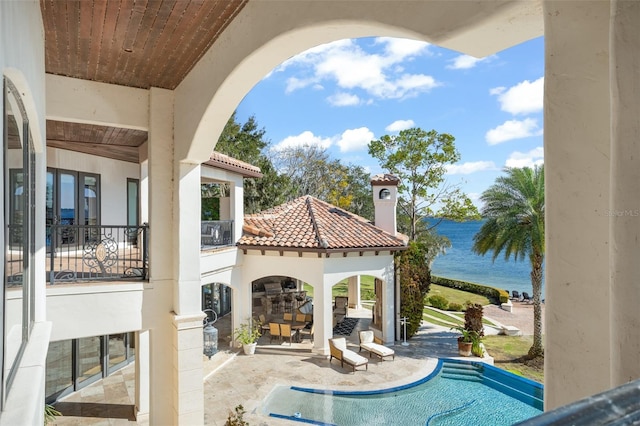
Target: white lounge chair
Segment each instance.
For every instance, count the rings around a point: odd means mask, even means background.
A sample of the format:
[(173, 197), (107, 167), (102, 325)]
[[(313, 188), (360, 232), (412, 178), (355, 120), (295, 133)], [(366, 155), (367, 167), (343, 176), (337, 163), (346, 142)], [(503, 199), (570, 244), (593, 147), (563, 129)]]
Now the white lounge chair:
[(341, 361), (341, 365), (343, 368), (345, 363), (351, 366), (354, 373), (357, 367), (364, 365), (368, 371), (368, 359), (351, 350), (347, 349), (345, 337), (340, 338), (335, 338), (329, 339), (330, 357), (330, 364), (333, 358), (335, 358)]
[(372, 330), (365, 330), (359, 332), (360, 345), (360, 351), (363, 349), (369, 351), (370, 355), (374, 354), (378, 356), (383, 362), (385, 358), (390, 356), (395, 360), (395, 351), (388, 347), (384, 346), (382, 340), (376, 336)]

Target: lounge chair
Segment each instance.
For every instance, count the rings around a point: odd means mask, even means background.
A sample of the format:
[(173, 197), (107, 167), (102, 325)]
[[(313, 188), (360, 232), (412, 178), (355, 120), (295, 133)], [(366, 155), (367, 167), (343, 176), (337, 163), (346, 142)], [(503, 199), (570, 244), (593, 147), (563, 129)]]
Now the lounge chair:
[(339, 338), (335, 338), (329, 339), (330, 357), (330, 364), (333, 358), (335, 358), (341, 361), (341, 366), (344, 368), (345, 363), (351, 366), (354, 373), (357, 367), (364, 365), (368, 371), (368, 359), (351, 350), (347, 349), (346, 340), (343, 336)]
[(531, 303), (532, 301), (532, 299), (527, 292), (523, 292), (522, 295), (522, 301), (524, 302)]
[(360, 346), (360, 351), (363, 349), (369, 352), (371, 358), (372, 354), (374, 354), (378, 356), (383, 362), (386, 357), (390, 356), (395, 360), (395, 354), (394, 350), (388, 347), (384, 346), (382, 340), (376, 336), (372, 330), (364, 330), (359, 332)]
[(512, 291), (512, 296), (511, 300), (520, 301), (522, 300), (520, 295), (518, 291)]

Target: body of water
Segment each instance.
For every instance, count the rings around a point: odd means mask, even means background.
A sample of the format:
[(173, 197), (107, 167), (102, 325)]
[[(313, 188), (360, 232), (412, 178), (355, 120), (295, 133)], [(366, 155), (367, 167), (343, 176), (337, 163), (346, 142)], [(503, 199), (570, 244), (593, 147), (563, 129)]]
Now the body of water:
[[(432, 275), (472, 282), (508, 290), (510, 294), (514, 289), (522, 294), (523, 290), (532, 296), (532, 289), (530, 277), (531, 268), (528, 257), (521, 261), (516, 261), (511, 258), (505, 262), (504, 255), (500, 254), (496, 260), (492, 261), (493, 253), (488, 253), (484, 256), (477, 255), (471, 250), (474, 235), (478, 232), (484, 221), (457, 222), (444, 220), (436, 227), (438, 234), (446, 236), (451, 242), (451, 246), (444, 255), (439, 255), (435, 260), (432, 266)], [(542, 297), (544, 299), (544, 280), (543, 278)]]

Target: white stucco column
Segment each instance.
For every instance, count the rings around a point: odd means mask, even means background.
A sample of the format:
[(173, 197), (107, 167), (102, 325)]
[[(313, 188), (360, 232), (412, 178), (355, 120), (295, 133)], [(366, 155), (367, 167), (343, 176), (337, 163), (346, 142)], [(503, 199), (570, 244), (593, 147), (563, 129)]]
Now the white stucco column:
[(174, 196), (175, 201), (173, 210), (174, 224), (172, 230), (174, 234), (174, 270), (177, 276), (174, 288), (173, 323), (173, 349), (174, 353), (173, 366), (173, 375), (175, 379), (174, 400), (177, 424), (200, 424), (204, 418), (203, 351), (203, 334), (201, 298), (200, 253), (200, 214), (201, 210), (200, 165), (180, 161), (174, 168), (175, 178)]
[(382, 317), (382, 337), (385, 344), (394, 344), (395, 340), (395, 333), (397, 318), (396, 319), (395, 302), (395, 271), (394, 267), (393, 256), (391, 255), (388, 265), (385, 269), (383, 283), (383, 295), (384, 307)]
[(177, 172), (174, 191), (177, 201), (173, 213), (177, 225), (171, 228), (174, 234), (174, 268), (177, 274), (178, 285), (174, 289), (174, 312), (179, 315), (194, 315), (201, 312), (200, 241), (201, 198), (200, 181), (200, 164), (180, 163), (176, 167)]
[(611, 130), (611, 202), (610, 209), (611, 233), (611, 321), (612, 339), (611, 343), (612, 385), (617, 386), (640, 377), (640, 363), (638, 357), (640, 353), (640, 260), (640, 158), (640, 87), (638, 74), (640, 70), (640, 1), (614, 1), (611, 10), (612, 14), (610, 66), (612, 123)]
[(204, 418), (202, 354), (202, 315), (200, 303), (199, 231), (200, 207), (200, 164), (179, 163), (174, 156), (175, 142), (173, 138), (174, 96), (172, 91), (152, 88), (150, 92), (149, 151), (150, 281), (145, 287), (143, 307), (143, 329), (149, 329), (149, 424), (202, 424)]
[(149, 418), (150, 394), (149, 396), (150, 382), (150, 350), (149, 331), (145, 330), (135, 333), (135, 342), (136, 346), (135, 355), (135, 389), (135, 400), (136, 420), (141, 423), (148, 422)]
[(319, 284), (314, 285), (314, 299), (313, 303), (314, 309), (314, 316), (313, 320), (314, 326), (314, 346), (313, 351), (320, 354), (329, 355), (328, 340), (333, 337), (333, 314), (332, 291), (333, 281), (321, 276), (315, 282)]
[(151, 88), (149, 96), (148, 180), (149, 253), (150, 276), (149, 282), (145, 284), (142, 316), (143, 330), (149, 330), (149, 379), (147, 392), (149, 392), (149, 424), (161, 424), (169, 419), (174, 422), (173, 393), (174, 389), (172, 340), (173, 330), (171, 315), (173, 308), (173, 233), (167, 231), (173, 229), (173, 125), (173, 93), (167, 90)]
[(243, 177), (238, 175), (237, 179), (230, 183), (231, 192), (230, 197), (230, 218), (234, 219), (233, 234), (233, 243), (236, 243), (242, 235), (242, 231), (244, 214), (244, 198)]
[(355, 276), (349, 277), (348, 282), (348, 298), (349, 308), (360, 309), (361, 307), (361, 299), (360, 292), (361, 288), (360, 277), (361, 276), (357, 275)]
[(544, 128), (546, 215), (546, 268), (545, 381), (545, 411), (610, 388), (609, 346), (611, 341), (609, 318), (609, 218), (605, 216), (609, 206), (610, 123), (609, 118), (609, 2), (544, 1), (545, 40), (545, 67)]

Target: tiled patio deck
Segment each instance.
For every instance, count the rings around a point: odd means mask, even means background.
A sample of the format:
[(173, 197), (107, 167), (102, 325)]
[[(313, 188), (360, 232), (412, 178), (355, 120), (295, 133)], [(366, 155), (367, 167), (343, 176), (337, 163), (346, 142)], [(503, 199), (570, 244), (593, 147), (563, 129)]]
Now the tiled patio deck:
[[(272, 418), (262, 412), (261, 403), (276, 385), (295, 385), (319, 388), (360, 390), (385, 388), (414, 381), (424, 376), (434, 368), (438, 357), (457, 357), (456, 334), (443, 327), (425, 326), (410, 341), (409, 346), (395, 345), (396, 359), (381, 361), (375, 358), (370, 359), (368, 370), (352, 372), (350, 367), (342, 368), (336, 360), (330, 364), (327, 356), (312, 354), (310, 342), (287, 344), (269, 344), (269, 336), (262, 336), (254, 356), (245, 356), (234, 350), (222, 350), (210, 360), (205, 359), (205, 425), (224, 425), (229, 413), (235, 406), (242, 404), (246, 410), (245, 420), (252, 425), (292, 425), (291, 421)], [(139, 424), (133, 418), (133, 377), (134, 366), (130, 365), (121, 371), (66, 398), (58, 405), (67, 415), (58, 419), (54, 425), (106, 425)], [(367, 329), (370, 321), (369, 311), (350, 311), (348, 315), (361, 317), (357, 326), (348, 338), (350, 346), (357, 351), (357, 330)], [(71, 416), (74, 411), (83, 416)]]

